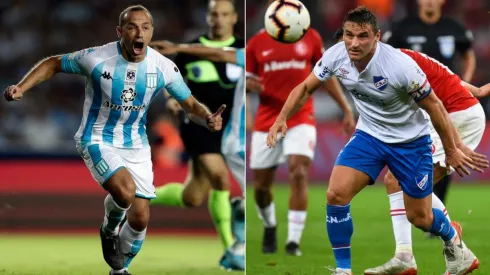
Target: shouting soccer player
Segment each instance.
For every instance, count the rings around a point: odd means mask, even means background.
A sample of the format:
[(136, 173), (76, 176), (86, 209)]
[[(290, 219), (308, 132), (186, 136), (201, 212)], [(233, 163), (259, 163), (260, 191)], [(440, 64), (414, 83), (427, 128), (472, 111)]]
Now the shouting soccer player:
[[(21, 99), (25, 92), (56, 74), (62, 72), (87, 76), (86, 93), (81, 126), (75, 136), (78, 151), (95, 180), (109, 193), (104, 200), (105, 214), (100, 231), (104, 259), (111, 268), (110, 274), (130, 274), (127, 270), (132, 260), (138, 253), (144, 241), (149, 217), (149, 202), (154, 196), (153, 176), (149, 145), (146, 133), (146, 113), (151, 101), (162, 88), (166, 89), (181, 105), (193, 121), (212, 131), (219, 131), (222, 127), (221, 112), (225, 109), (224, 104), (214, 115), (192, 96), (181, 75), (174, 63), (146, 45), (151, 41), (153, 30), (153, 21), (150, 13), (143, 5), (129, 6), (120, 14), (119, 23), (116, 29), (120, 41), (68, 54), (49, 57), (37, 64), (17, 85), (10, 86), (4, 91), (5, 98), (9, 101)], [(119, 228), (126, 215), (128, 220)]]
[[(225, 127), (221, 143), (221, 151), (235, 179), (240, 185), (243, 197), (245, 190), (245, 88), (244, 86), (245, 78), (243, 73), (236, 86), (233, 104), (230, 119)], [(236, 64), (241, 67), (245, 67), (245, 62), (244, 49), (224, 48), (215, 48), (203, 46), (199, 44), (177, 44), (167, 41), (155, 41), (149, 44), (158, 50), (161, 54), (168, 55), (179, 53), (197, 56), (201, 58), (216, 62), (223, 62)], [(245, 220), (243, 198), (232, 198), (232, 227), (235, 238), (235, 242), (226, 251), (220, 261), (220, 266), (227, 269), (241, 270), (245, 270), (245, 260), (244, 256), (245, 244)]]
[[(436, 95), (441, 101), (446, 110), (453, 125), (452, 129), (455, 133), (456, 143), (460, 146), (466, 146), (473, 150), (477, 147), (482, 138), (486, 123), (484, 111), (480, 103), (463, 84), (460, 78), (448, 68), (436, 60), (424, 54), (402, 48), (401, 51), (411, 57), (424, 72)], [(390, 206), (396, 246), (395, 257), (383, 265), (365, 270), (365, 274), (372, 275), (406, 275), (417, 274), (417, 265), (413, 256), (411, 234), (411, 225), (407, 218), (403, 198), (403, 193), (396, 179), (390, 171), (385, 176), (384, 180), (390, 200)], [(440, 138), (431, 123), (432, 150), (434, 171), (433, 181), (435, 186), (443, 176), (447, 174), (447, 168), (445, 162), (446, 157)], [(449, 221), (451, 221), (443, 202), (432, 192), (432, 207), (443, 211)], [(343, 41), (343, 29), (339, 29), (334, 36), (339, 41)], [(479, 267), (478, 259), (474, 259), (470, 269), (473, 270)], [(461, 230), (460, 225), (456, 222), (452, 222), (457, 230)]]
[(332, 172), (327, 193), (327, 207), (326, 225), (336, 262), (333, 275), (351, 275), (351, 239), (353, 232), (353, 223), (350, 211), (350, 203), (353, 197), (369, 184), (374, 182), (386, 164), (399, 182), (403, 191), (404, 204), (408, 220), (416, 227), (441, 237), (444, 242), (444, 253), (446, 260), (446, 274), (466, 274), (476, 258), (463, 242), (460, 234), (454, 228), (441, 210), (432, 207), (431, 198), (433, 177), (432, 154), (432, 141), (430, 137), (429, 117), (441, 139), (446, 156), (446, 163), (461, 175), (469, 174), (466, 166), (476, 170), (487, 165), (471, 149), (456, 142), (449, 117), (443, 105), (434, 94), (426, 76), (414, 60), (407, 55), (379, 41), (380, 34), (377, 19), (368, 9), (360, 7), (349, 12), (344, 20), (344, 42), (338, 43), (326, 51), (309, 76), (292, 91), (280, 114), (271, 128), (267, 140), (268, 145), (272, 147), (276, 145), (279, 133), (286, 134), (286, 121), (302, 104), (321, 83), (334, 75), (342, 75), (339, 79), (352, 94), (360, 116), (356, 132), (339, 154)]
[[(301, 255), (300, 246), (300, 241), (306, 220), (308, 199), (307, 193), (308, 171), (314, 152), (316, 141), (316, 132), (312, 99), (308, 100), (302, 109), (288, 120), (289, 131), (283, 142), (273, 150), (268, 149), (265, 139), (268, 130), (272, 125), (290, 91), (297, 85), (310, 73), (315, 62), (321, 57), (323, 50), (323, 43), (320, 36), (316, 30), (310, 28), (302, 39), (292, 44), (281, 43), (274, 40), (263, 30), (249, 39), (246, 50), (247, 90), (258, 90), (260, 100), (251, 141), (250, 167), (253, 171), (255, 200), (259, 214), (264, 224), (264, 231), (262, 247), (263, 253), (273, 253), (277, 252), (276, 229), (277, 224), (273, 196), (271, 191), (275, 172), (278, 165), (287, 159), (289, 168), (290, 188), (288, 219), (288, 230), (286, 246), (286, 253), (297, 256)], [(350, 135), (353, 131), (355, 126), (354, 116), (337, 80), (333, 78), (326, 83), (325, 88), (337, 102), (344, 112), (344, 128)]]

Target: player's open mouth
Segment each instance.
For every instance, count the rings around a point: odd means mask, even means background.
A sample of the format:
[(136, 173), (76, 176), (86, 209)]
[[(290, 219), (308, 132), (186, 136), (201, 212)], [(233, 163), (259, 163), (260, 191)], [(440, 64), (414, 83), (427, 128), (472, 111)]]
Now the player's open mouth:
[(142, 42), (134, 42), (133, 47), (134, 53), (137, 55), (139, 55), (143, 53), (143, 51), (144, 43)]

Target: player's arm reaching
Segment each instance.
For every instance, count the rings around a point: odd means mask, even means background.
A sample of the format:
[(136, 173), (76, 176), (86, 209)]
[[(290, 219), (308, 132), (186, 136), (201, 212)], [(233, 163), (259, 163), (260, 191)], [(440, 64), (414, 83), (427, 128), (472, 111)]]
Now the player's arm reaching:
[(440, 137), (446, 154), (447, 167), (451, 166), (462, 176), (471, 174), (470, 173), (465, 166), (478, 171), (480, 166), (478, 162), (463, 153), (461, 149), (457, 146), (458, 137), (456, 136), (448, 114), (443, 105), (432, 90), (432, 89), (425, 75), (419, 67), (414, 63), (408, 65), (404, 71), (404, 75), (400, 77), (401, 81), (401, 88), (407, 91), (417, 104), (429, 114), (431, 121)]
[(356, 123), (354, 119), (354, 115), (350, 106), (345, 96), (338, 80), (335, 76), (333, 76), (325, 82), (324, 87), (331, 97), (335, 100), (342, 110), (344, 114), (343, 125), (343, 132), (348, 135), (350, 135), (355, 131)]
[(278, 138), (278, 133), (281, 133), (282, 137), (284, 137), (286, 133), (287, 129), (287, 120), (295, 113), (305, 104), (307, 100), (314, 92), (317, 89), (321, 86), (323, 82), (317, 78), (317, 76), (312, 72), (305, 80), (294, 88), (289, 95), (287, 100), (284, 105), (281, 111), (273, 125), (270, 129), (268, 134), (267, 141), (268, 146), (272, 148), (276, 145)]
[(474, 96), (478, 98), (482, 98), (488, 96), (490, 93), (490, 83), (480, 87), (476, 87), (468, 83), (463, 81), (462, 83), (473, 95)]
[(8, 86), (4, 92), (4, 95), (7, 101), (20, 100), (25, 92), (37, 85), (43, 82), (48, 80), (57, 73), (62, 72), (61, 61), (63, 56), (59, 55), (46, 58), (37, 63), (22, 79), (18, 84), (14, 85)]
[(244, 62), (236, 55), (238, 51), (234, 48), (213, 48), (204, 46), (200, 44), (175, 44), (169, 41), (154, 41), (149, 44), (153, 47), (163, 55), (167, 55), (178, 54), (178, 53), (194, 55), (215, 62), (221, 62), (232, 63), (244, 66)]

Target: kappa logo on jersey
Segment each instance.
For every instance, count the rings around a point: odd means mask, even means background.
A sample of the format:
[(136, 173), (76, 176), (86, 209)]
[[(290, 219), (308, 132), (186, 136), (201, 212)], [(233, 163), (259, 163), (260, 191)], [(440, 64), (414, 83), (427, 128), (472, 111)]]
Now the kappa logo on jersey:
[(135, 79), (136, 70), (128, 70), (126, 74), (126, 80), (129, 81), (134, 81)]
[(425, 190), (427, 186), (428, 179), (428, 175), (426, 174), (419, 182), (416, 178), (415, 180), (418, 188), (422, 189), (420, 190)]
[(388, 82), (388, 79), (382, 76), (373, 76), (373, 79), (374, 85), (379, 91), (383, 91), (387, 86)]
[(124, 100), (125, 103), (127, 103), (131, 101), (135, 101), (134, 100), (136, 96), (136, 92), (132, 89), (134, 88), (128, 88), (130, 89), (124, 90), (122, 92), (121, 99)]
[(102, 76), (102, 78), (109, 80), (109, 79), (113, 79), (110, 73), (109, 73), (105, 71), (104, 72), (101, 76)]
[(157, 73), (147, 73), (146, 76), (147, 76), (146, 83), (146, 87), (149, 88), (155, 88), (157, 87), (158, 79)]

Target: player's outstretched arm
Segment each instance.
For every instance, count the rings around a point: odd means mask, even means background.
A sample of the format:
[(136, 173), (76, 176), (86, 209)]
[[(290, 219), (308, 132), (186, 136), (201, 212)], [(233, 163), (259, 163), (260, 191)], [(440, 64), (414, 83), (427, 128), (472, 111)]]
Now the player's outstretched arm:
[(427, 111), (435, 128), (441, 139), (446, 155), (446, 159), (447, 165), (452, 166), (457, 171), (460, 176), (469, 175), (470, 173), (465, 166), (475, 170), (474, 163), (472, 159), (464, 154), (456, 145), (456, 139), (452, 130), (452, 126), (447, 112), (441, 102), (433, 92), (430, 92), (426, 97), (418, 101), (417, 102), (420, 107)]
[(179, 53), (193, 55), (215, 62), (237, 63), (236, 52), (235, 48), (214, 48), (203, 46), (200, 44), (175, 44), (169, 41), (155, 41), (150, 43), (150, 46), (154, 48), (162, 54), (167, 55), (175, 54)]
[(191, 96), (184, 100), (179, 102), (182, 107), (192, 121), (204, 127), (208, 128), (211, 132), (220, 131), (222, 128), (222, 119), (221, 114), (225, 109), (227, 105), (222, 105), (214, 114), (210, 112), (208, 108), (204, 105), (198, 101), (192, 96)]
[(488, 96), (490, 93), (490, 83), (487, 84), (481, 87), (476, 87), (468, 83), (463, 81), (463, 84), (473, 95), (474, 96), (478, 98), (482, 98)]
[(62, 56), (53, 56), (44, 59), (37, 63), (22, 79), (18, 84), (10, 86), (5, 90), (4, 95), (7, 101), (20, 100), (25, 92), (26, 92), (33, 87), (51, 78), (55, 74), (61, 71), (61, 60)]
[(343, 119), (344, 133), (350, 136), (354, 132), (356, 124), (352, 110), (345, 96), (338, 80), (334, 75), (326, 81), (324, 86), (326, 90), (330, 95), (337, 103), (344, 112), (344, 121)]
[(321, 86), (322, 82), (316, 75), (312, 72), (305, 80), (294, 88), (289, 95), (281, 111), (272, 127), (270, 128), (269, 133), (267, 139), (267, 143), (270, 148), (274, 147), (277, 142), (278, 138), (278, 133), (280, 132), (284, 138), (287, 129), (287, 125), (286, 123), (289, 118), (304, 106), (304, 105), (314, 92), (317, 89)]

